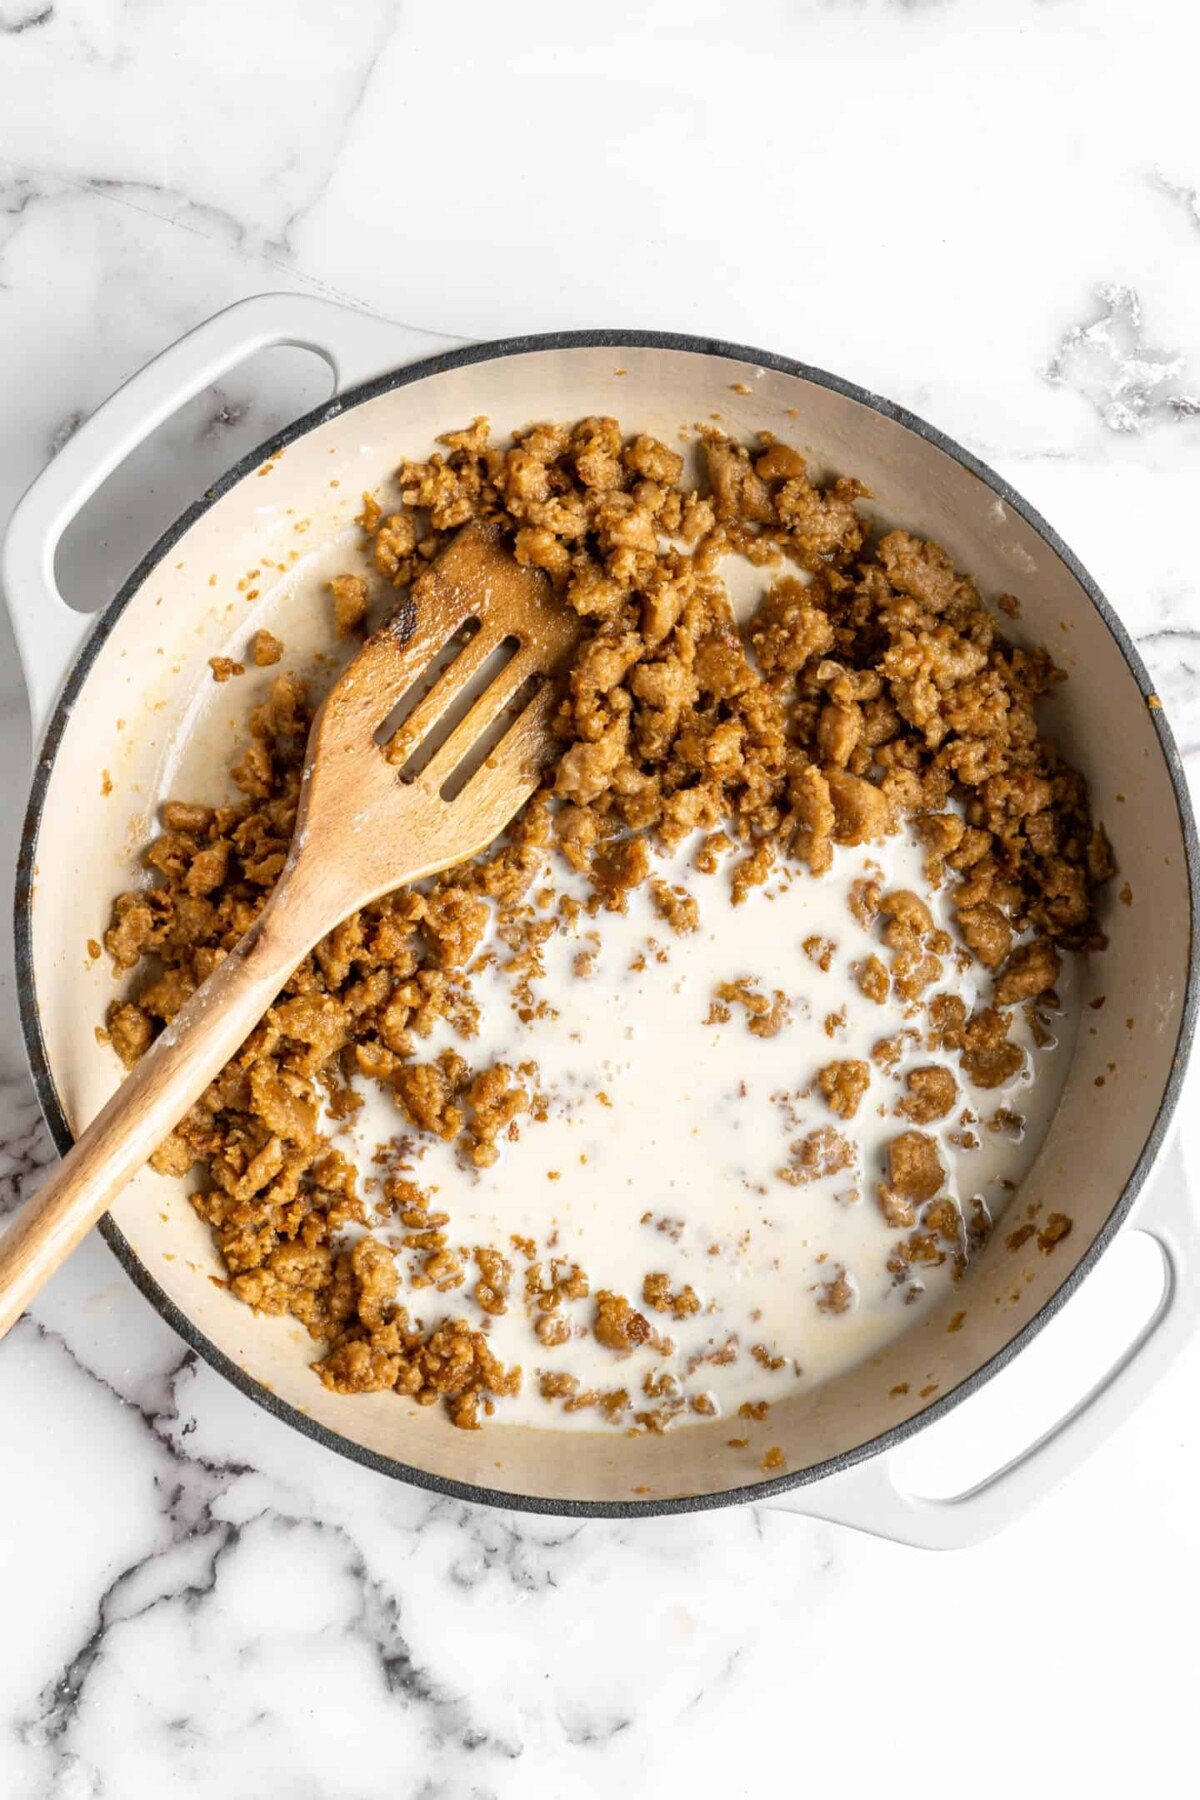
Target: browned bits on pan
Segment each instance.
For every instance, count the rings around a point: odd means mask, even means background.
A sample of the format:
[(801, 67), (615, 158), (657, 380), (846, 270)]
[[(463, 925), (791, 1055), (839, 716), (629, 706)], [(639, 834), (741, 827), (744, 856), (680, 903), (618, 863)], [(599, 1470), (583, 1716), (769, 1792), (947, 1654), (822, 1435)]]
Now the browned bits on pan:
[(507, 1298), (512, 1276), (512, 1265), (504, 1255), (493, 1247), (480, 1246), (475, 1249), (474, 1256), (479, 1269), (479, 1278), (473, 1292), (474, 1299), (484, 1312), (496, 1316), (507, 1312)]
[(884, 964), (877, 955), (871, 954), (855, 965), (852, 972), (857, 985), (864, 996), (876, 1004), (882, 1004), (886, 1001), (890, 988), (890, 976)]
[(651, 897), (656, 911), (664, 918), (674, 931), (682, 935), (696, 931), (699, 924), (699, 909), (695, 898), (679, 885), (673, 885), (657, 879), (651, 882)]
[(679, 1321), (700, 1311), (700, 1301), (691, 1285), (687, 1284), (672, 1292), (668, 1275), (660, 1271), (649, 1273), (644, 1277), (642, 1295), (643, 1303), (655, 1311), (669, 1313)]
[(790, 1015), (790, 1003), (783, 991), (777, 990), (769, 997), (759, 990), (757, 978), (743, 977), (719, 983), (705, 1019), (706, 1024), (728, 1022), (733, 1004), (741, 1005), (747, 1016), (747, 1029), (755, 1036), (766, 1038), (775, 1036), (786, 1024)]
[(392, 1079), (393, 1090), (405, 1113), (413, 1124), (444, 1139), (456, 1138), (466, 1122), (466, 1111), (456, 1098), (467, 1069), (455, 1052), (446, 1052), (435, 1062), (404, 1064), (396, 1069)]
[(935, 1196), (943, 1184), (945, 1173), (936, 1141), (922, 1131), (910, 1130), (897, 1135), (886, 1147), (887, 1179), (878, 1189), (880, 1207), (889, 1225), (904, 1227), (914, 1224), (917, 1207)]
[(1073, 1221), (1070, 1217), (1059, 1212), (1051, 1212), (1047, 1217), (1044, 1225), (1038, 1233), (1038, 1249), (1047, 1255), (1072, 1231)]
[(837, 945), (833, 940), (817, 934), (811, 934), (803, 940), (802, 947), (806, 955), (824, 972), (829, 972)]
[(953, 1073), (946, 1066), (930, 1064), (909, 1070), (905, 1075), (906, 1095), (898, 1102), (896, 1110), (917, 1125), (930, 1124), (946, 1117), (953, 1111), (958, 1095), (958, 1087)]
[(369, 607), (369, 593), (366, 581), (361, 577), (354, 575), (344, 575), (333, 578), (329, 585), (333, 601), (333, 617), (336, 636), (340, 639), (348, 637), (362, 627), (366, 619)]
[(601, 1290), (596, 1297), (596, 1309), (593, 1324), (593, 1335), (604, 1347), (619, 1353), (626, 1353), (646, 1343), (651, 1337), (651, 1328), (644, 1315), (637, 1311), (626, 1298), (607, 1290)]
[(932, 916), (926, 902), (910, 890), (897, 890), (881, 896), (878, 909), (879, 915), (884, 921), (882, 935), (884, 943), (893, 949), (916, 951), (921, 949), (933, 930)]
[(576, 1264), (565, 1258), (555, 1257), (545, 1265), (540, 1262), (532, 1262), (525, 1272), (526, 1301), (539, 1312), (555, 1311), (568, 1301), (582, 1300), (589, 1297), (590, 1285), (587, 1277)]
[(1011, 1015), (996, 1008), (984, 1008), (971, 1015), (963, 1027), (961, 1060), (964, 1071), (977, 1086), (988, 1089), (1002, 1085), (1012, 1079), (1021, 1068), (1024, 1058), (1021, 1049), (1009, 1041), (1008, 1034), (1011, 1027)]
[(530, 1112), (532, 1103), (530, 1093), (517, 1079), (514, 1070), (504, 1063), (496, 1063), (476, 1074), (465, 1091), (470, 1111), (470, 1120), (464, 1136), (464, 1155), (475, 1167), (485, 1167), (496, 1161), (499, 1154), (498, 1142), (502, 1137), (514, 1135), (517, 1119)]
[(1040, 937), (1029, 943), (1018, 947), (1012, 954), (996, 984), (995, 994), (998, 1005), (1009, 1006), (1039, 996), (1052, 989), (1060, 971), (1061, 959), (1052, 942), (1047, 937)]
[(817, 1079), (820, 1089), (832, 1111), (843, 1119), (851, 1119), (857, 1111), (859, 1104), (870, 1083), (870, 1067), (867, 1062), (856, 1059), (831, 1061), (819, 1071)]
[(931, 1199), (939, 1190), (945, 1178), (945, 1172), (935, 1140), (922, 1131), (910, 1130), (902, 1133), (891, 1140), (887, 1147), (887, 1173), (890, 1186), (909, 1200), (920, 1203)]
[(856, 1296), (854, 1287), (845, 1270), (841, 1268), (832, 1279), (825, 1283), (819, 1284), (817, 1306), (824, 1313), (838, 1315), (847, 1312), (853, 1306)]
[(250, 651), (251, 659), (256, 666), (265, 667), (277, 664), (281, 659), (284, 647), (280, 639), (266, 629), (261, 629), (255, 632), (251, 640)]
[(905, 1057), (910, 1048), (919, 1042), (919, 1032), (906, 1027), (904, 1031), (894, 1031), (891, 1036), (876, 1040), (871, 1048), (871, 1062), (890, 1073)]
[(881, 890), (879, 882), (869, 877), (860, 877), (852, 884), (849, 899), (849, 906), (852, 914), (864, 929), (869, 929), (878, 915), (881, 897)]
[(989, 901), (978, 905), (959, 907), (958, 912), (959, 927), (967, 944), (985, 967), (994, 969), (999, 967), (1009, 955), (1013, 939), (1012, 925), (1000, 908)]
[(851, 1143), (832, 1126), (822, 1126), (811, 1131), (791, 1145), (790, 1162), (778, 1171), (780, 1178), (792, 1185), (801, 1185), (855, 1168), (856, 1153)]
[(107, 1019), (107, 1031), (113, 1047), (127, 1069), (133, 1067), (152, 1042), (154, 1033), (151, 1017), (141, 1008), (132, 1004), (117, 1002), (111, 1007)]

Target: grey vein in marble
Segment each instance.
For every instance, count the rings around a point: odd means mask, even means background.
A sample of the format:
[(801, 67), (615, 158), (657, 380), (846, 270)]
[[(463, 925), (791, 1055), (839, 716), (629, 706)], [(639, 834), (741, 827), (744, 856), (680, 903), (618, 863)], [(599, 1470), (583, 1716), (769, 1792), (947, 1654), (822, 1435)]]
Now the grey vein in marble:
[[(266, 266), (295, 274), (286, 233), (304, 208), (296, 208), (279, 235), (257, 233), (248, 222), (220, 206), (194, 198), (177, 188), (148, 181), (97, 175), (76, 177), (53, 170), (10, 164), (11, 178), (0, 187), (0, 212), (25, 212), (34, 202), (52, 204), (70, 196), (89, 197), (160, 222), (173, 229), (221, 245)], [(300, 279), (308, 286), (331, 293), (332, 298), (347, 298), (323, 284)], [(4, 197), (10, 194), (18, 204)]]
[(1200, 396), (1180, 387), (1185, 367), (1184, 355), (1155, 349), (1145, 338), (1140, 299), (1132, 288), (1109, 282), (1096, 289), (1102, 311), (1092, 321), (1069, 328), (1044, 373), (1049, 382), (1071, 388), (1091, 403), (1107, 426), (1115, 432), (1139, 433), (1160, 424), (1200, 413)]
[(1161, 169), (1155, 168), (1150, 177), (1151, 185), (1174, 202), (1184, 213), (1193, 228), (1200, 230), (1200, 192), (1194, 187), (1173, 180)]
[[(65, 1355), (74, 1369), (142, 1423), (158, 1459), (159, 1518), (166, 1538), (119, 1568), (101, 1591), (83, 1638), (14, 1725), (20, 1742), (48, 1756), (49, 1792), (67, 1794), (69, 1781), (86, 1779), (87, 1761), (74, 1747), (73, 1736), (95, 1681), (121, 1632), (165, 1611), (192, 1620), (217, 1595), (223, 1567), (238, 1551), (260, 1556), (272, 1540), (310, 1538), (326, 1569), (349, 1584), (350, 1600), (339, 1623), (343, 1641), (364, 1648), (387, 1699), (416, 1710), (431, 1751), (480, 1752), (509, 1762), (521, 1755), (520, 1741), (482, 1725), (464, 1694), (433, 1673), (416, 1654), (402, 1627), (403, 1602), (388, 1584), (373, 1574), (363, 1551), (344, 1524), (265, 1505), (238, 1519), (220, 1514), (233, 1484), (257, 1473), (246, 1461), (205, 1456), (188, 1447), (196, 1422), (182, 1415), (178, 1387), (197, 1367), (194, 1353), (186, 1349), (166, 1375), (158, 1404), (138, 1404), (80, 1360), (61, 1334), (27, 1318), (17, 1329)], [(594, 1724), (571, 1742), (597, 1741), (619, 1727)], [(215, 1726), (194, 1721), (191, 1730), (203, 1736)], [(310, 1553), (292, 1550), (299, 1567), (311, 1559)]]
[(44, 1169), (55, 1160), (56, 1153), (32, 1090), (23, 1083), (6, 1095), (3, 1135), (0, 1139), (0, 1219), (12, 1212), (34, 1193)]
[(0, 14), (0, 35), (17, 36), (36, 30), (50, 23), (56, 12), (53, 4), (36, 5), (26, 8), (19, 5), (11, 8), (6, 6)]

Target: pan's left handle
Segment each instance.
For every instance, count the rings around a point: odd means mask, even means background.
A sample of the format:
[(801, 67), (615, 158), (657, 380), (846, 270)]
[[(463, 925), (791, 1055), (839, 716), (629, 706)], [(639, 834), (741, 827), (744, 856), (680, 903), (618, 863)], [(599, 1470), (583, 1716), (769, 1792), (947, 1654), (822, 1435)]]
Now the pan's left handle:
[(134, 375), (88, 418), (31, 486), (12, 514), (0, 554), (0, 577), (28, 689), (35, 746), (39, 745), (64, 679), (96, 617), (70, 608), (59, 593), (54, 570), (56, 548), (69, 522), (101, 484), (144, 439), (183, 404), (258, 351), (284, 345), (310, 349), (330, 366), (338, 393), (382, 371), (452, 347), (456, 340), (397, 324), (315, 297), (283, 293), (260, 295), (238, 302), (193, 330)]

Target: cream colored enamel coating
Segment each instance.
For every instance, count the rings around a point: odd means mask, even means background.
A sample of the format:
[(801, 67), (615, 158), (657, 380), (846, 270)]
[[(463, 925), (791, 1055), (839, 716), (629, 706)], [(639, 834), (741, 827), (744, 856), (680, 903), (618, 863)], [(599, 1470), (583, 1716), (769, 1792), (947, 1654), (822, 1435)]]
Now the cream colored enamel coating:
[[(765, 428), (805, 450), (818, 472), (853, 472), (871, 487), (874, 517), (936, 537), (991, 597), (1008, 590), (1023, 603), (1016, 636), (1047, 643), (1071, 677), (1053, 703), (1054, 726), (1068, 753), (1086, 770), (1122, 869), (1103, 902), (1110, 949), (1084, 972), (1083, 1028), (1060, 1110), (1025, 1187), (1025, 1198), (1074, 1216), (1073, 1235), (1049, 1258), (1031, 1240), (1014, 1254), (998, 1236), (955, 1297), (875, 1359), (775, 1409), (744, 1452), (728, 1448), (728, 1425), (694, 1426), (665, 1440), (537, 1432), (493, 1422), (482, 1434), (457, 1432), (433, 1409), (417, 1411), (389, 1395), (345, 1400), (325, 1393), (309, 1371), (310, 1341), (294, 1323), (256, 1318), (224, 1291), (208, 1230), (194, 1217), (181, 1186), (144, 1173), (120, 1196), (113, 1217), (156, 1283), (225, 1355), (281, 1399), (352, 1442), (447, 1478), (553, 1500), (626, 1501), (709, 1494), (758, 1483), (764, 1447), (778, 1444), (793, 1472), (865, 1443), (949, 1392), (1017, 1335), (1065, 1280), (1110, 1215), (1150, 1132), (1168, 1078), (1183, 1005), (1189, 946), (1187, 874), (1176, 800), (1147, 708), (1113, 638), (1068, 568), (1026, 521), (948, 454), (861, 403), (794, 376), (700, 353), (647, 347), (551, 349), (442, 372), (381, 395), (316, 428), (227, 493), (173, 548), (118, 618), (77, 700), (52, 771), (37, 854), (34, 944), (36, 996), (50, 1064), (66, 1114), (77, 1127), (95, 1113), (116, 1085), (119, 1070), (92, 1032), (115, 988), (104, 959), (90, 960), (85, 942), (102, 934), (112, 896), (136, 879), (136, 852), (166, 785), (187, 797), (214, 798), (249, 694), (243, 681), (213, 687), (206, 659), (241, 652), (251, 631), (269, 625), (299, 660), (325, 640), (318, 588), (324, 574), (352, 565), (362, 489), (385, 489), (400, 456), (427, 453), (438, 433), (487, 413), (499, 430), (524, 421), (605, 413), (665, 438), (716, 413), (739, 435)], [(963, 1328), (948, 1332), (950, 1314), (966, 1309)]]

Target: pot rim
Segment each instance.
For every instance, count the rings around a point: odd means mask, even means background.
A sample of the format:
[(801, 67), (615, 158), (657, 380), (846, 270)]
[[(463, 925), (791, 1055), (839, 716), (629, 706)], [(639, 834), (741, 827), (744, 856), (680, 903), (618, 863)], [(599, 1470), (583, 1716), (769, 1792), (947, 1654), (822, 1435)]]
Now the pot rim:
[[(1094, 580), (1057, 533), (1008, 482), (949, 436), (906, 408), (841, 377), (791, 358), (719, 339), (684, 333), (591, 329), (523, 335), (471, 344), (396, 368), (339, 394), (288, 425), (241, 458), (161, 535), (102, 611), (66, 677), (39, 752), (19, 846), (14, 907), (15, 966), (22, 1035), (36, 1093), (57, 1150), (64, 1155), (74, 1141), (51, 1072), (37, 1006), (32, 953), (33, 870), (48, 787), (74, 703), (116, 621), (155, 568), (195, 521), (266, 458), (365, 401), (447, 370), (543, 351), (597, 347), (656, 349), (725, 358), (792, 375), (848, 398), (899, 424), (957, 461), (1024, 519), (1071, 572), (1108, 628), (1147, 704), (1155, 694), (1152, 680), (1129, 634)], [(98, 1221), (103, 1237), (139, 1290), (190, 1348), (266, 1412), (327, 1448), (389, 1478), (460, 1500), (551, 1516), (627, 1519), (713, 1509), (782, 1496), (898, 1446), (974, 1394), (1031, 1342), (1085, 1279), (1124, 1223), (1165, 1141), (1180, 1096), (1200, 1008), (1200, 956), (1197, 945), (1197, 910), (1200, 903), (1200, 841), (1181, 758), (1161, 706), (1155, 706), (1151, 717), (1173, 789), (1185, 852), (1189, 894), (1189, 954), (1183, 1009), (1170, 1072), (1154, 1121), (1128, 1181), (1093, 1242), (1043, 1306), (1012, 1340), (950, 1390), (900, 1424), (812, 1467), (710, 1494), (629, 1501), (572, 1500), (520, 1494), (444, 1477), (365, 1448), (283, 1401), (218, 1348), (158, 1285), (110, 1214)]]

